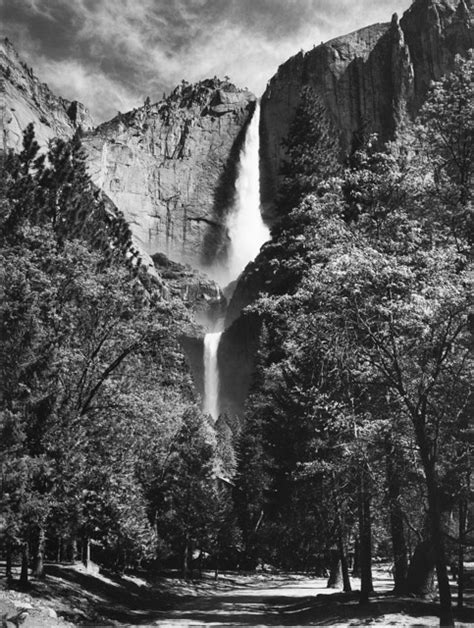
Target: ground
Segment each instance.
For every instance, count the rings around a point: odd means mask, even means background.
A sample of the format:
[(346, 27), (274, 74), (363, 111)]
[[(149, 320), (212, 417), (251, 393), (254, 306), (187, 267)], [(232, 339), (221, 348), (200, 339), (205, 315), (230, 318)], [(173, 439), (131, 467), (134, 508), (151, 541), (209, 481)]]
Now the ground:
[[(178, 578), (160, 577), (146, 580), (142, 577), (122, 576), (105, 572), (90, 574), (78, 565), (62, 566), (48, 565), (46, 578), (42, 581), (34, 581), (28, 591), (0, 590), (0, 617), (9, 618), (26, 608), (25, 628), (39, 628), (81, 625), (107, 626), (116, 625), (184, 626), (301, 626), (318, 625), (347, 627), (372, 625), (379, 626), (434, 626), (438, 624), (436, 604), (411, 598), (396, 597), (390, 594), (392, 583), (387, 566), (381, 565), (374, 569), (375, 594), (367, 607), (358, 607), (358, 593), (346, 594), (326, 587), (326, 580), (301, 574), (265, 573), (251, 574), (225, 573), (215, 582), (211, 573), (204, 573), (202, 579), (185, 581)], [(474, 592), (470, 591), (467, 597), (468, 607), (458, 615), (456, 626), (465, 628), (474, 625)], [(357, 589), (359, 582), (353, 578), (353, 588)], [(15, 624), (9, 622), (0, 628), (9, 628)]]

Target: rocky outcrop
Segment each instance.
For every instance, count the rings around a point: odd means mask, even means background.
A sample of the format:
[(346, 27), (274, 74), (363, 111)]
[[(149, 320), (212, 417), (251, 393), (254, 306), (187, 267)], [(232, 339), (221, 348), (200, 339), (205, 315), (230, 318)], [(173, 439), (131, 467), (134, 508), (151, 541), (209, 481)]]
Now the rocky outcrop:
[(214, 327), (220, 319), (224, 318), (227, 306), (227, 300), (218, 285), (206, 275), (193, 269), (188, 265), (184, 265), (174, 262), (161, 253), (153, 254), (154, 267), (161, 280), (161, 288), (162, 296), (167, 299), (176, 298), (192, 311), (194, 320), (202, 327)]
[(87, 131), (82, 141), (87, 153), (90, 173), (95, 183), (104, 193), (104, 201), (110, 215), (121, 211), (130, 224), (140, 256), (149, 273), (145, 283), (151, 281), (165, 300), (190, 310), (191, 316), (181, 339), (198, 392), (203, 393), (203, 334), (225, 318), (227, 300), (216, 283), (197, 269), (212, 261), (227, 244), (226, 211), (232, 204), (239, 154), (248, 124), (255, 107), (255, 97), (248, 91), (238, 89), (227, 81), (205, 80), (196, 85), (181, 84), (169, 97), (153, 105), (148, 100), (143, 107), (118, 116), (94, 130), (84, 106), (56, 96), (39, 80), (17, 54), (10, 42), (6, 40), (0, 46), (1, 91), (0, 96), (0, 117), (4, 148), (21, 149), (23, 129), (30, 123), (34, 123), (37, 140), (45, 147), (52, 138), (70, 138), (79, 125)]
[(174, 262), (161, 253), (153, 254), (154, 270), (159, 278), (161, 295), (168, 301), (176, 304), (176, 307), (186, 307), (191, 313), (190, 323), (182, 332), (180, 342), (187, 359), (196, 390), (202, 397), (204, 388), (203, 373), (203, 337), (207, 330), (214, 328), (218, 322), (224, 318), (227, 305), (227, 300), (217, 284), (207, 276), (193, 269), (189, 266)]
[(150, 256), (160, 251), (174, 261), (191, 264), (195, 268), (205, 268), (226, 245), (225, 211), (231, 203), (238, 155), (246, 127), (254, 108), (255, 97), (248, 91), (239, 90), (229, 82), (211, 78), (195, 85), (181, 84), (167, 99), (152, 105), (147, 102), (142, 108), (118, 116), (86, 136), (84, 142), (88, 155), (90, 173), (94, 181), (114, 202), (129, 222), (139, 248)]
[(298, 102), (302, 85), (310, 84), (322, 98), (333, 121), (340, 134), (341, 149), (343, 156), (352, 149), (362, 134), (377, 133), (383, 139), (389, 139), (406, 110), (412, 116), (416, 114), (424, 100), (431, 81), (436, 80), (452, 69), (456, 54), (466, 54), (468, 49), (474, 47), (473, 12), (471, 0), (416, 0), (400, 20), (395, 14), (390, 23), (374, 25), (320, 45), (305, 53), (300, 53), (283, 64), (269, 83), (262, 99), (261, 133), (262, 139), (262, 167), (263, 197), (266, 205), (271, 207), (278, 185), (278, 174), (283, 153), (281, 141), (286, 136)]
[[(260, 326), (255, 316), (249, 314), (240, 317), (222, 334), (218, 349), (219, 387), (219, 398), (220, 412), (230, 417), (242, 416), (243, 408), (251, 382), (254, 366), (254, 358), (257, 347)], [(203, 357), (204, 350), (203, 335), (186, 333), (182, 336), (180, 340), (188, 362), (196, 389), (203, 399), (204, 393), (204, 380)]]
[(403, 16), (399, 22), (409, 50), (414, 79), (414, 86), (413, 97), (408, 103), (412, 113), (416, 113), (422, 105), (430, 85), (431, 81), (440, 79), (444, 75), (452, 70), (455, 56), (459, 54), (464, 56), (469, 49), (474, 48), (474, 10), (472, 0), (417, 0)]
[(70, 138), (78, 126), (88, 129), (92, 127), (92, 121), (86, 108), (80, 103), (76, 101), (69, 101), (53, 94), (45, 83), (41, 83), (30, 68), (22, 61), (8, 39), (0, 40), (0, 125), (2, 133), (2, 149), (12, 148), (17, 151), (22, 146), (22, 134), (25, 127), (30, 123), (34, 123), (36, 137), (41, 146), (46, 146), (50, 140), (56, 137), (63, 138)]
[(46, 84), (40, 82), (29, 67), (22, 61), (9, 41), (4, 39), (0, 44), (0, 119), (4, 149), (21, 149), (23, 129), (33, 121), (37, 140), (45, 147), (52, 138), (69, 138), (80, 125), (86, 133), (83, 140), (88, 156), (89, 171), (94, 182), (118, 208), (130, 223), (135, 242), (144, 263), (153, 272), (151, 255), (159, 252), (180, 263), (189, 263), (195, 268), (204, 268), (225, 252), (228, 239), (225, 224), (226, 209), (232, 204), (238, 157), (246, 128), (255, 106), (255, 96), (246, 90), (239, 90), (229, 82), (213, 78), (191, 86), (184, 81), (168, 97), (153, 105), (148, 101), (140, 108), (118, 116), (94, 129), (87, 111), (81, 103), (68, 101), (53, 94)]
[[(452, 69), (456, 54), (465, 54), (474, 44), (472, 3), (465, 0), (416, 0), (400, 21), (395, 15), (390, 23), (377, 24), (323, 44), (306, 53), (299, 53), (282, 65), (269, 83), (262, 99), (261, 130), (261, 169), (262, 193), (268, 216), (272, 214), (278, 183), (278, 174), (283, 153), (282, 141), (287, 135), (303, 85), (310, 84), (322, 98), (335, 125), (339, 131), (342, 157), (354, 147), (362, 134), (377, 133), (384, 139), (390, 138), (404, 115), (416, 115), (424, 101), (431, 81), (440, 78)], [(227, 309), (226, 320), (227, 330), (223, 335), (219, 349), (222, 389), (222, 406), (230, 412), (242, 413), (252, 377), (259, 322), (250, 311), (241, 311), (261, 294), (269, 291), (275, 295), (285, 291), (285, 285), (280, 286), (271, 261), (273, 256), (282, 254), (270, 244), (264, 247), (255, 261), (248, 265), (238, 282)]]
[(222, 335), (218, 351), (218, 357), (220, 381), (220, 411), (231, 417), (243, 415), (244, 406), (252, 380), (254, 369), (255, 356), (258, 346), (258, 340), (260, 325), (256, 316), (250, 313), (246, 313), (233, 322)]

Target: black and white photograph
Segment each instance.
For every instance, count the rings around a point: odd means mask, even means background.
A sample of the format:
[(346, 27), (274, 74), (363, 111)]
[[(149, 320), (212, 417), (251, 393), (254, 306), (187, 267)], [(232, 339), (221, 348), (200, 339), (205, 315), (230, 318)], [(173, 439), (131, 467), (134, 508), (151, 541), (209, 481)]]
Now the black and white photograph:
[(474, 617), (474, 0), (0, 0), (0, 628), (65, 628), (77, 626), (237, 627), (296, 626), (413, 626), (470, 628)]

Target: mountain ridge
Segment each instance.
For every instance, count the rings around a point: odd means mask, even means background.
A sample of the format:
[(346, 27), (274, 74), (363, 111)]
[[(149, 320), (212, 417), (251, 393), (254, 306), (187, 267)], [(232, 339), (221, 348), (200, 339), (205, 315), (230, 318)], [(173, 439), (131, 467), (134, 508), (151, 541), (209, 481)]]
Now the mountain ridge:
[(124, 213), (130, 223), (139, 247), (149, 256), (161, 251), (176, 262), (189, 264), (204, 271), (225, 249), (228, 238), (226, 230), (226, 212), (232, 204), (233, 190), (239, 154), (246, 128), (254, 109), (255, 97), (251, 92), (239, 89), (229, 82), (213, 78), (192, 85), (183, 82), (164, 100), (119, 115), (86, 134), (83, 142), (88, 155), (89, 171), (93, 180)]
[(45, 148), (54, 137), (69, 139), (80, 125), (84, 131), (83, 145), (88, 157), (89, 174), (96, 185), (124, 215), (131, 226), (135, 243), (147, 267), (153, 272), (152, 254), (163, 253), (178, 263), (188, 263), (196, 269), (206, 269), (218, 255), (224, 255), (228, 239), (225, 223), (227, 210), (231, 207), (239, 152), (256, 98), (252, 93), (216, 77), (192, 85), (183, 80), (167, 97), (153, 104), (147, 99), (143, 106), (119, 114), (95, 127), (84, 104), (57, 96), (41, 81), (21, 58), (10, 41), (6, 39), (0, 42), (0, 115), (4, 149), (21, 150), (23, 129), (30, 123), (34, 123), (37, 142)]
[(411, 117), (416, 115), (426, 96), (430, 83), (452, 70), (456, 54), (466, 54), (474, 45), (473, 13), (472, 3), (464, 0), (416, 0), (400, 19), (394, 13), (391, 22), (372, 25), (330, 40), (305, 53), (300, 52), (286, 61), (269, 81), (262, 99), (262, 194), (267, 211), (272, 208), (278, 187), (278, 174), (284, 154), (282, 142), (287, 134), (304, 85), (310, 85), (322, 99), (339, 134), (342, 156), (347, 156), (363, 134), (377, 133), (382, 141), (390, 139), (406, 112)]
[(22, 60), (9, 38), (0, 39), (0, 117), (2, 129), (2, 145), (4, 149), (11, 148), (18, 151), (22, 144), (22, 133), (25, 127), (32, 121), (35, 125), (35, 134), (40, 145), (46, 146), (49, 141), (55, 137), (65, 139), (71, 137), (79, 125), (86, 130), (93, 126), (93, 121), (86, 107), (78, 101), (70, 101), (60, 96), (55, 95), (49, 88), (47, 84), (39, 80), (32, 69)]
[[(94, 182), (123, 213), (131, 226), (135, 241), (148, 265), (152, 267), (151, 255), (162, 252), (174, 261), (209, 271), (214, 262), (225, 259), (227, 245), (226, 216), (232, 205), (239, 152), (256, 99), (254, 95), (216, 77), (192, 85), (184, 81), (166, 98), (153, 104), (148, 100), (141, 106), (94, 127), (84, 105), (55, 96), (21, 60), (11, 43), (5, 40), (0, 48), (0, 67), (2, 78), (0, 100), (4, 148), (21, 146), (21, 127), (34, 121), (39, 142), (45, 144), (53, 137), (70, 137), (78, 126), (85, 126), (84, 146), (88, 155), (89, 172)], [(284, 153), (282, 141), (287, 134), (303, 85), (310, 84), (322, 98), (340, 136), (342, 157), (349, 153), (363, 134), (378, 133), (382, 140), (390, 139), (405, 113), (413, 117), (421, 105), (430, 83), (451, 69), (455, 56), (474, 46), (472, 1), (462, 0), (416, 0), (400, 19), (395, 13), (390, 22), (377, 23), (338, 37), (295, 55), (282, 64), (270, 80), (262, 97), (260, 162), (262, 199), (265, 214), (269, 220), (275, 219), (274, 204), (278, 188), (278, 174)]]

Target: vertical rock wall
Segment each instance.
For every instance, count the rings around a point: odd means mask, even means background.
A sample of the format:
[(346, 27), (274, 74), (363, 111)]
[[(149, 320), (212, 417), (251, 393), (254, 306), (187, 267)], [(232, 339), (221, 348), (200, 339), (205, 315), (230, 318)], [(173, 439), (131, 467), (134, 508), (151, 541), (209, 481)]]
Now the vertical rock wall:
[(471, 0), (416, 0), (400, 21), (394, 14), (391, 23), (376, 24), (320, 45), (305, 54), (300, 53), (283, 64), (269, 82), (262, 100), (262, 113), (263, 195), (266, 205), (271, 207), (278, 185), (278, 174), (283, 153), (281, 142), (286, 136), (298, 102), (301, 86), (310, 84), (322, 98), (340, 134), (341, 150), (343, 155), (348, 153), (362, 133), (378, 133), (383, 140), (391, 137), (401, 116), (407, 111), (412, 115), (416, 114), (424, 100), (431, 81), (436, 80), (452, 69), (456, 54), (466, 54), (468, 49), (474, 47), (473, 12)]
[(68, 101), (52, 93), (46, 84), (40, 82), (29, 67), (24, 63), (8, 40), (0, 40), (0, 128), (2, 135), (0, 148), (21, 150), (23, 129), (30, 123), (34, 123), (37, 141), (44, 147), (54, 138), (68, 139), (80, 125), (86, 133), (83, 140), (88, 157), (89, 171), (94, 182), (119, 209), (130, 223), (136, 244), (145, 262), (153, 268), (152, 255), (161, 252), (174, 261), (189, 263), (195, 268), (204, 268), (225, 252), (227, 241), (225, 222), (226, 209), (232, 204), (238, 156), (247, 125), (255, 107), (255, 96), (246, 90), (239, 90), (228, 81), (210, 78), (192, 86), (184, 82), (162, 101), (153, 105), (147, 101), (141, 108), (122, 114), (94, 129), (87, 110), (81, 103)]
[[(299, 53), (281, 66), (269, 82), (262, 100), (261, 131), (261, 174), (263, 199), (268, 216), (275, 212), (274, 201), (278, 186), (278, 173), (283, 155), (282, 140), (286, 137), (298, 103), (302, 85), (309, 84), (322, 97), (339, 133), (342, 157), (356, 145), (362, 133), (378, 133), (382, 139), (390, 138), (404, 114), (415, 116), (425, 100), (430, 83), (452, 70), (456, 54), (464, 55), (474, 46), (473, 13), (472, 2), (465, 0), (416, 0), (400, 20), (394, 15), (390, 23), (374, 25), (318, 46), (305, 54)], [(268, 275), (273, 270), (262, 254), (240, 278), (227, 310), (228, 328), (221, 340), (220, 353), (224, 366), (221, 378), (223, 406), (238, 414), (242, 413), (252, 375), (258, 320), (240, 311), (266, 289)]]
[(108, 195), (129, 221), (139, 248), (150, 255), (159, 252), (178, 262), (191, 264), (194, 268), (205, 268), (226, 245), (226, 233), (224, 225), (225, 211), (232, 199), (238, 155), (245, 129), (254, 108), (255, 97), (248, 92), (239, 90), (229, 83), (214, 79), (191, 85), (180, 86), (166, 99), (154, 105), (149, 104), (100, 126), (85, 138), (90, 173), (95, 183)]
[(71, 137), (78, 126), (88, 129), (92, 127), (92, 121), (86, 108), (80, 103), (76, 101), (72, 102), (57, 96), (51, 92), (46, 84), (40, 82), (31, 69), (22, 61), (8, 39), (2, 39), (0, 43), (0, 128), (2, 135), (0, 148), (17, 150), (21, 149), (24, 128), (30, 123), (34, 123), (36, 136), (41, 146), (46, 146), (50, 140), (56, 137), (65, 139)]

